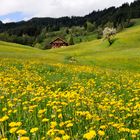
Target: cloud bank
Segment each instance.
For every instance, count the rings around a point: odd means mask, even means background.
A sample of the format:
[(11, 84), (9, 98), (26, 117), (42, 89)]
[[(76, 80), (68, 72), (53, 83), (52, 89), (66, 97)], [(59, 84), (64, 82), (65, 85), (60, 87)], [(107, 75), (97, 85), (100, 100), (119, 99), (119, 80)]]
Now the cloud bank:
[[(120, 6), (122, 3), (129, 2), (129, 3), (133, 1), (134, 0), (1, 0), (0, 7), (0, 16), (4, 16), (12, 13), (16, 13), (18, 12), (23, 14), (23, 19), (28, 19), (32, 17), (53, 17), (70, 16), (82, 16), (87, 14), (93, 11), (94, 10), (103, 9), (112, 6)], [(8, 18), (11, 20), (13, 20), (9, 18), (11, 17)]]

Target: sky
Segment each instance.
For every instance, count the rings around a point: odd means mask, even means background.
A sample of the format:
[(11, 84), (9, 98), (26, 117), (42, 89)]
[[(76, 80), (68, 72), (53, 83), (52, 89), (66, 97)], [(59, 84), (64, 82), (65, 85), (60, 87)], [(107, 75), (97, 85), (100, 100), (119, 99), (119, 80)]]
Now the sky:
[(128, 2), (129, 3), (135, 1), (133, 0), (0, 0), (0, 20), (4, 23), (21, 21), (22, 20), (28, 20), (34, 17), (53, 17), (72, 16), (83, 16), (87, 14), (88, 14), (94, 10), (101, 10), (105, 8), (107, 8), (111, 6), (115, 6), (117, 7), (126, 2)]

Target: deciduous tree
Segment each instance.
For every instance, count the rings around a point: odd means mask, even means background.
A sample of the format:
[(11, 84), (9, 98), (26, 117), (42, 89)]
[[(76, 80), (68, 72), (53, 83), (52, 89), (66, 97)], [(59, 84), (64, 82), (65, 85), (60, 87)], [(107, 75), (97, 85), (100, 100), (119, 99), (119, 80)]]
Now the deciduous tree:
[(106, 27), (103, 32), (103, 36), (105, 40), (106, 38), (108, 40), (110, 47), (112, 45), (114, 41), (114, 37), (116, 34), (116, 30), (117, 29), (113, 28)]

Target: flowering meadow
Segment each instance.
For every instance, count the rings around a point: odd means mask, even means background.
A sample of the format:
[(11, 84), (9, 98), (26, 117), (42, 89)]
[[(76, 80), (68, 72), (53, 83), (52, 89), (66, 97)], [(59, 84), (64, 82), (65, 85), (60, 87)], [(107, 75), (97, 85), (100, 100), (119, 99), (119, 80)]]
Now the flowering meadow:
[(96, 67), (72, 65), (73, 64), (47, 64), (40, 61), (21, 61), (16, 59), (12, 61), (3, 58), (0, 62), (0, 140), (95, 140), (140, 140), (140, 74), (126, 71), (105, 69)]

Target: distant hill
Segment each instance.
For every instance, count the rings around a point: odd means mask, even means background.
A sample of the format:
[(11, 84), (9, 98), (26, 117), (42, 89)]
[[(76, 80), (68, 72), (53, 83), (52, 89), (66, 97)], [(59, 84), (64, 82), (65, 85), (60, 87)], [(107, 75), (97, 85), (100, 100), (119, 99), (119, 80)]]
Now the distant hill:
[[(130, 26), (129, 23), (130, 19), (136, 18), (140, 18), (140, 0), (136, 0), (129, 5), (130, 4), (126, 3), (119, 7), (110, 7), (110, 8), (99, 11), (94, 11), (91, 13), (85, 16), (81, 17), (71, 17), (51, 18), (34, 18), (28, 21), (23, 21), (15, 23), (10, 23), (2, 24), (4, 23), (0, 22), (0, 33), (7, 33), (5, 36), (7, 35), (7, 38), (9, 38), (8, 34), (9, 36), (14, 35), (13, 39), (11, 39), (11, 42), (16, 42), (18, 43), (31, 45), (34, 44), (35, 41), (37, 36), (40, 35), (43, 29), (46, 28), (47, 32), (59, 31), (61, 28), (66, 27), (70, 28), (74, 26), (85, 26), (85, 23), (88, 21), (95, 24), (96, 28), (101, 27), (109, 23), (112, 23), (114, 27), (122, 26), (120, 28)], [(15, 39), (16, 37), (14, 36), (21, 37), (24, 35), (28, 35), (24, 41), (21, 38)], [(2, 38), (0, 38), (0, 40), (5, 40)], [(9, 40), (4, 39), (7, 41)]]
[(11, 34), (15, 34), (21, 36), (19, 35), (27, 34), (31, 36), (35, 36), (39, 34), (42, 28), (47, 27), (47, 29), (52, 30), (59, 30), (59, 28), (63, 27), (82, 26), (83, 26), (86, 21), (88, 20), (92, 22), (95, 22), (97, 26), (105, 24), (110, 21), (111, 23), (112, 21), (115, 25), (116, 26), (122, 22), (123, 22), (128, 18), (139, 18), (140, 16), (140, 0), (137, 0), (135, 1), (129, 5), (128, 3), (123, 4), (122, 6), (117, 8), (113, 7), (108, 8), (101, 11), (94, 11), (91, 13), (83, 17), (70, 17), (52, 18), (34, 18), (28, 21), (23, 21), (15, 23), (8, 23), (4, 24), (0, 23), (0, 32), (5, 32), (5, 31)]
[(58, 49), (45, 50), (45, 51), (34, 48), (27, 46), (12, 43), (2, 42), (0, 40), (0, 59), (4, 59), (6, 58), (11, 60), (12, 62), (15, 59), (24, 61), (28, 60), (32, 61), (33, 60), (39, 61), (43, 63), (53, 63), (51, 64), (60, 63), (70, 63), (80, 65), (89, 65), (94, 66), (92, 65), (98, 66), (104, 68), (115, 69), (119, 70), (120, 69), (136, 71), (140, 71), (139, 66), (140, 68), (140, 38), (139, 40), (140, 34), (140, 19), (135, 19), (136, 25), (130, 28), (126, 29), (120, 33), (117, 34), (116, 39), (117, 39), (111, 47), (108, 46), (108, 42), (106, 41), (99, 40), (95, 40), (88, 42), (81, 43), (76, 45)]

